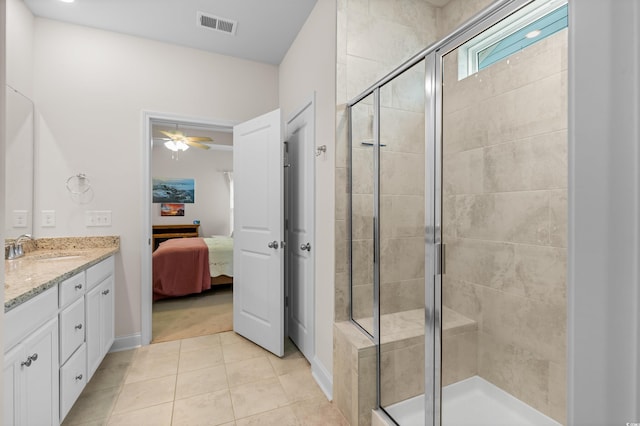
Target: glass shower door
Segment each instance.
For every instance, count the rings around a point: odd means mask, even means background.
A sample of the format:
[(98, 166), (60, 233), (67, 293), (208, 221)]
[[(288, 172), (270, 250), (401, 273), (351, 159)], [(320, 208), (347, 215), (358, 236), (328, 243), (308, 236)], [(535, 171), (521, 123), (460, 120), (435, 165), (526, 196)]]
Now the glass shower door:
[(380, 311), (379, 378), (380, 406), (401, 425), (423, 424), (424, 418), (425, 366), (425, 73), (426, 61), (422, 60), (400, 74), (380, 88), (379, 124), (380, 128), (380, 163), (379, 167), (380, 183), (380, 243), (379, 306)]
[(374, 173), (374, 157), (376, 153), (374, 145), (374, 98), (373, 94), (366, 97), (350, 109), (351, 137), (350, 158), (351, 162), (350, 173), (350, 189), (351, 193), (350, 212), (351, 218), (350, 222), (351, 242), (350, 252), (351, 260), (351, 318), (373, 337), (374, 334), (374, 218), (375, 214), (374, 195), (375, 178)]
[[(566, 6), (554, 1), (535, 1), (480, 33), (456, 44), (438, 59), (441, 82), (442, 161), (442, 239), (446, 246), (445, 257), (446, 272), (442, 277), (442, 409), (442, 425), (554, 425), (565, 423), (566, 325), (567, 95), (567, 62)], [(522, 25), (521, 31), (508, 35), (515, 25)]]

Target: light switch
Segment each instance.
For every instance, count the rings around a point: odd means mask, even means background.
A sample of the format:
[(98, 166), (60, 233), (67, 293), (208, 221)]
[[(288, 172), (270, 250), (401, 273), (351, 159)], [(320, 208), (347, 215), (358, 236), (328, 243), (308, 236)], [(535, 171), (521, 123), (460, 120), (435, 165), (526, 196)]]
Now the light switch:
[(89, 227), (98, 227), (107, 226), (105, 227), (111, 226), (111, 211), (85, 211), (85, 225)]
[(13, 227), (16, 228), (25, 228), (28, 226), (27, 222), (27, 218), (28, 212), (25, 210), (14, 210), (13, 213)]
[(56, 225), (56, 220), (55, 211), (53, 210), (42, 210), (41, 212), (42, 226), (45, 227), (55, 227)]

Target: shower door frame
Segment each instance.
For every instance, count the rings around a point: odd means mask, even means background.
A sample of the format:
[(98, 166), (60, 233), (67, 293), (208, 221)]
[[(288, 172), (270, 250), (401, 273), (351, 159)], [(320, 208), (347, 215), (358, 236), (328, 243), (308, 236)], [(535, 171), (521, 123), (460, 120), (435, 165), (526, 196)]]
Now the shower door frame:
[[(373, 134), (376, 151), (374, 155), (374, 268), (373, 316), (374, 332), (373, 336), (358, 323), (350, 312), (351, 321), (375, 342), (377, 357), (376, 383), (377, 391), (377, 405), (392, 422), (397, 423), (380, 404), (381, 386), (380, 380), (381, 356), (379, 276), (380, 255), (379, 250), (379, 201), (380, 170), (379, 166), (380, 110), (379, 94), (380, 88), (420, 62), (425, 60), (425, 256), (425, 422), (425, 426), (440, 426), (442, 419), (441, 381), (442, 355), (442, 276), (445, 272), (444, 257), (444, 247), (442, 243), (442, 179), (443, 165), (442, 152), (443, 144), (442, 105), (443, 98), (442, 87), (442, 65), (444, 56), (534, 0), (497, 0), (448, 35), (412, 57), (347, 103), (349, 152), (352, 146), (352, 119), (351, 108), (368, 96), (373, 95), (374, 101)], [(352, 286), (352, 246), (350, 237), (349, 242), (349, 289), (351, 302), (353, 297)], [(352, 205), (350, 195), (348, 207), (349, 216), (348, 231), (351, 236)], [(352, 189), (352, 162), (349, 158), (349, 188)]]
[[(444, 259), (445, 246), (442, 236), (442, 216), (443, 202), (442, 197), (443, 177), (443, 63), (444, 57), (509, 16), (536, 0), (512, 0), (493, 4), (497, 9), (482, 11), (453, 34), (442, 41), (434, 51), (428, 54), (427, 61), (432, 56), (433, 66), (433, 89), (430, 100), (427, 92), (427, 108), (425, 112), (427, 122), (432, 119), (434, 134), (430, 141), (428, 132), (426, 140), (427, 161), (432, 161), (434, 169), (434, 197), (425, 196), (427, 212), (434, 208), (434, 245), (434, 288), (432, 299), (433, 305), (430, 305), (429, 292), (425, 291), (426, 302), (425, 313), (432, 306), (434, 313), (433, 360), (433, 381), (426, 374), (425, 381), (425, 425), (433, 426), (442, 425), (442, 399), (441, 395), (442, 385), (442, 278), (446, 271)], [(426, 362), (429, 345), (427, 338), (429, 327), (425, 328), (425, 373), (429, 366)], [(433, 384), (433, 394), (432, 405), (427, 397), (426, 389)], [(433, 106), (432, 115), (428, 116), (429, 106)], [(429, 232), (427, 232), (427, 247), (429, 247)], [(433, 153), (434, 157), (429, 160), (428, 153)], [(427, 222), (427, 231), (429, 231), (429, 222)], [(424, 87), (428, 87), (428, 80)], [(433, 412), (429, 413), (431, 407)]]

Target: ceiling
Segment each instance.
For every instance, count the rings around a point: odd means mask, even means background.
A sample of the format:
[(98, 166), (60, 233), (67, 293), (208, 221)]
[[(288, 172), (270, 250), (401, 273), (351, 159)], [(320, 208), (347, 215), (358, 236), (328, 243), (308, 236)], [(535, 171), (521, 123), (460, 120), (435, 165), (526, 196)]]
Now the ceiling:
[[(59, 0), (23, 0), (36, 16), (132, 35), (245, 59), (278, 65), (281, 61), (318, 0), (77, 0), (73, 3), (65, 3)], [(235, 36), (225, 33), (197, 26), (197, 12), (214, 15), (221, 18), (237, 22)], [(437, 7), (443, 7), (450, 0), (423, 0)]]
[[(316, 0), (77, 0), (73, 3), (67, 3), (57, 0), (23, 0), (36, 16), (167, 42), (226, 55), (278, 65), (281, 61), (315, 5)], [(202, 12), (237, 22), (235, 35), (197, 26), (197, 12)]]

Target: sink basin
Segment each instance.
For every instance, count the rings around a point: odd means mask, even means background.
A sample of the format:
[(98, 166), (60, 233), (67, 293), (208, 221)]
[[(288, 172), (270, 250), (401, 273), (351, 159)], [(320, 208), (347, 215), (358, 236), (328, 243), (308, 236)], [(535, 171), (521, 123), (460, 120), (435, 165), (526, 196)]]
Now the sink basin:
[(65, 253), (56, 252), (52, 253), (46, 253), (34, 254), (33, 256), (29, 256), (34, 260), (40, 262), (48, 262), (70, 260), (77, 259), (83, 257), (83, 254), (73, 253)]

